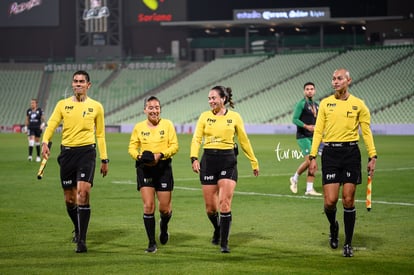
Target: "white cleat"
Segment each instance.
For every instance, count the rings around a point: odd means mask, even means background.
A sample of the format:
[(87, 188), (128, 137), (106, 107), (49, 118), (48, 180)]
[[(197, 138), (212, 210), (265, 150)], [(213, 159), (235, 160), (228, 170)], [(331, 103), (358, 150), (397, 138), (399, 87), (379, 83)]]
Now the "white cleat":
[(290, 190), (292, 191), (292, 193), (296, 194), (297, 192), (297, 180), (296, 182), (292, 176), (290, 179), (290, 184), (291, 182), (290, 186)]
[(322, 196), (322, 194), (317, 192), (313, 189), (311, 191), (307, 191), (306, 190), (305, 195), (318, 196)]
[(32, 156), (28, 156), (27, 160), (28, 158), (28, 161), (32, 161)]
[(40, 162), (41, 160), (41, 159), (38, 155), (36, 158), (36, 162)]

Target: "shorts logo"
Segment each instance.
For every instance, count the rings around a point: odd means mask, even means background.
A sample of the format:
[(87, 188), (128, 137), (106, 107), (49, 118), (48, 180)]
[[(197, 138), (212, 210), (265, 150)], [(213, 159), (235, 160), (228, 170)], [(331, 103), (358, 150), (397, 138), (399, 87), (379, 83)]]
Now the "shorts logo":
[(208, 176), (204, 176), (204, 179), (205, 181), (214, 180), (214, 176), (212, 175)]
[(225, 171), (221, 171), (221, 174), (222, 176), (226, 175), (227, 172)]
[(86, 177), (85, 176), (85, 173), (81, 173), (80, 176), (82, 178)]
[(347, 178), (350, 178), (351, 177), (351, 173), (349, 172), (347, 172), (346, 175)]
[(152, 183), (152, 178), (144, 178), (144, 183), (148, 183), (146, 184)]
[(166, 187), (167, 189), (167, 183), (161, 183), (161, 188), (165, 189)]
[(336, 174), (334, 173), (332, 174), (327, 174), (326, 177), (327, 180), (331, 180), (336, 178)]
[(72, 180), (67, 180), (69, 181), (62, 181), (62, 185), (66, 185), (64, 186), (68, 185), (71, 185), (72, 184)]

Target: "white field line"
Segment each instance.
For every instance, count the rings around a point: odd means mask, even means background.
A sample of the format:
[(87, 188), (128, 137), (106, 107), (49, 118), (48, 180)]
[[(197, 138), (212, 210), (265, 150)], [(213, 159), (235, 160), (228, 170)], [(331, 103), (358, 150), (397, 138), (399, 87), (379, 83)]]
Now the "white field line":
[[(242, 195), (258, 196), (275, 197), (293, 198), (300, 199), (318, 199), (322, 201), (323, 197), (306, 196), (281, 194), (275, 194), (252, 192), (247, 192), (235, 191), (235, 194)], [(379, 201), (373, 200), (372, 203), (375, 204), (393, 205), (408, 206), (414, 206), (414, 203), (400, 202), (395, 202)], [(191, 191), (201, 191), (201, 188), (182, 187), (175, 185), (174, 187), (175, 189)], [(186, 181), (193, 181), (198, 183), (198, 177), (194, 177), (192, 178), (174, 178), (175, 182)], [(414, 170), (414, 167), (409, 167), (405, 168), (387, 169), (376, 170), (376, 172), (381, 171), (388, 171)], [(264, 175), (260, 175), (260, 177), (271, 177), (290, 176), (291, 174), (278, 174)], [(112, 181), (112, 183), (117, 184), (137, 184), (133, 181)], [(239, 176), (239, 178), (253, 178), (253, 176)], [(365, 200), (356, 200), (356, 202), (361, 203), (365, 203)]]

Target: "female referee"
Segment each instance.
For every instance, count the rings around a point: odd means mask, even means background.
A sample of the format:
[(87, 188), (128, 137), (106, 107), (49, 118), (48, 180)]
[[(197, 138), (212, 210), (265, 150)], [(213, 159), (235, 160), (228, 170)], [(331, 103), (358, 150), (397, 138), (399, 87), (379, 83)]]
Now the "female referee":
[[(232, 101), (232, 90), (230, 87), (216, 86), (209, 91), (208, 100), (211, 110), (203, 112), (199, 117), (192, 140), (190, 156), (192, 164), (192, 168), (195, 173), (198, 173), (201, 181), (205, 205), (207, 215), (214, 227), (214, 231), (212, 243), (216, 245), (220, 244), (222, 253), (229, 253), (228, 240), (232, 218), (231, 209), (231, 203), (238, 176), (237, 167), (237, 147), (234, 141), (236, 135), (239, 142), (247, 158), (250, 160), (254, 176), (259, 176), (259, 165), (254, 153), (247, 135), (244, 128), (243, 120), (239, 114), (226, 108), (227, 103), (230, 107), (234, 108), (234, 104)], [(198, 154), (202, 143), (204, 151), (200, 162), (198, 159)]]

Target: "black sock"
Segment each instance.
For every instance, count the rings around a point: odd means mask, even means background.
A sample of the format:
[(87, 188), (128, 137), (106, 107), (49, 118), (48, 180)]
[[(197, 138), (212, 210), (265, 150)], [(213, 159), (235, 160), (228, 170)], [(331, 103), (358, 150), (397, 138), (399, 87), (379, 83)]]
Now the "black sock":
[(169, 214), (162, 214), (162, 213), (160, 214), (161, 222), (160, 224), (162, 232), (163, 231), (167, 231), (168, 225), (169, 222), (172, 216), (172, 212), (167, 213)]
[(227, 246), (228, 242), (229, 235), (232, 218), (231, 212), (226, 212), (228, 213), (220, 213), (220, 232), (221, 246), (223, 247)]
[(88, 228), (88, 226), (90, 218), (91, 210), (90, 211), (90, 206), (89, 204), (87, 205), (79, 205), (78, 208), (78, 218), (79, 236), (79, 240), (86, 241), (86, 236)]
[(219, 216), (217, 212), (216, 212), (212, 214), (208, 214), (208, 217), (213, 226), (215, 230), (219, 230)]
[(147, 236), (151, 245), (156, 243), (155, 238), (155, 220), (154, 213), (150, 214), (145, 214), (143, 215), (144, 225), (146, 230)]
[(40, 157), (40, 145), (36, 145), (37, 156)]
[(33, 146), (29, 146), (28, 148), (29, 154), (29, 156), (32, 156), (33, 150)]
[(324, 208), (324, 211), (327, 218), (329, 222), (332, 227), (335, 226), (336, 222), (336, 215), (337, 209), (335, 208), (331, 210), (331, 209)]
[(344, 208), (344, 217), (345, 237), (345, 244), (351, 244), (352, 242), (356, 217), (356, 211), (355, 207), (351, 207), (353, 208)]
[(67, 212), (70, 218), (71, 219), (74, 226), (75, 233), (78, 234), (79, 232), (78, 224), (77, 209), (77, 205), (75, 204), (71, 204), (67, 203), (66, 206)]

